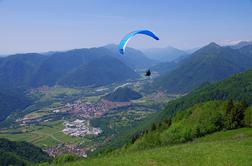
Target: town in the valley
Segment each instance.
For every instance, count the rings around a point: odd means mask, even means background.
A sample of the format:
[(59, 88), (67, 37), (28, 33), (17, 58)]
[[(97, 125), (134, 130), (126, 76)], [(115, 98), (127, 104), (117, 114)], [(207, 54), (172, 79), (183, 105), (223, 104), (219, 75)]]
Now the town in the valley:
[[(100, 118), (109, 111), (117, 108), (126, 107), (130, 106), (133, 103), (129, 102), (114, 102), (102, 99), (101, 99), (96, 102), (92, 103), (79, 100), (77, 100), (72, 103), (66, 103), (58, 107), (48, 109), (46, 114), (41, 113), (41, 115), (28, 114), (23, 117), (16, 120), (16, 123), (21, 126), (26, 126), (48, 122), (53, 121), (59, 117), (62, 117), (63, 121), (63, 128), (60, 132), (64, 133), (66, 135), (73, 137), (84, 137), (88, 136), (97, 137), (103, 132), (101, 128), (97, 127), (93, 127), (89, 122), (94, 118)], [(83, 157), (87, 157), (87, 152), (94, 151), (96, 147), (94, 146), (89, 148), (81, 146), (78, 144), (59, 143), (55, 146), (49, 147), (44, 148), (45, 151), (52, 156), (56, 156), (61, 154), (65, 152), (72, 153), (76, 154)], [(39, 88), (39, 92), (48, 93), (49, 88), (45, 87)]]

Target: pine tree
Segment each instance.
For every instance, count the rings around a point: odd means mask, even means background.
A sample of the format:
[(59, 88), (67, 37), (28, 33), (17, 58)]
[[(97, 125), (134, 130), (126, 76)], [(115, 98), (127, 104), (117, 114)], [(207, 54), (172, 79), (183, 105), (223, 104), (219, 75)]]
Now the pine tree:
[(229, 100), (227, 105), (226, 114), (230, 113), (234, 106), (233, 100), (231, 100), (233, 99)]
[(233, 118), (232, 113), (234, 109), (234, 104), (232, 98), (230, 101), (229, 99), (227, 106), (225, 114), (224, 123), (224, 125), (226, 129), (230, 129), (232, 128)]

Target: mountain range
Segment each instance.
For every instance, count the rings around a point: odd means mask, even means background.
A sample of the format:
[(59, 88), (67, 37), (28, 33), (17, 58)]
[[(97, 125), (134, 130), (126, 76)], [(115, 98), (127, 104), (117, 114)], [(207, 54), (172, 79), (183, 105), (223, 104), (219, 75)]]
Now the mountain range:
[(134, 72), (134, 70), (128, 66), (126, 62), (111, 51), (102, 47), (101, 48), (81, 49), (77, 49), (64, 52), (58, 52), (48, 55), (43, 55), (35, 53), (11, 55), (6, 57), (0, 58), (0, 80), (6, 80), (0, 82), (0, 87), (5, 87), (9, 88), (16, 87), (36, 87), (44, 85), (52, 86), (56, 85), (75, 86), (97, 86), (117, 82), (124, 81), (128, 79), (134, 79), (138, 77), (138, 74)]
[(234, 49), (227, 47), (222, 47), (214, 43), (210, 43), (210, 44), (200, 49), (191, 55), (187, 58), (178, 63), (175, 69), (161, 76), (154, 81), (154, 86), (166, 90), (170, 93), (186, 93), (196, 88), (205, 83), (212, 83), (221, 80), (230, 76), (237, 73), (242, 72), (252, 67), (252, 61), (251, 46), (246, 46), (239, 49)]

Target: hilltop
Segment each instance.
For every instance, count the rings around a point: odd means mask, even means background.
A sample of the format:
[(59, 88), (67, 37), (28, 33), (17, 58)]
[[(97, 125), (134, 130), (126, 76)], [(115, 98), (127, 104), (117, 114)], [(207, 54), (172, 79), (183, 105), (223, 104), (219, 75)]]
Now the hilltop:
[(120, 87), (118, 88), (113, 92), (104, 96), (104, 98), (111, 101), (126, 102), (131, 100), (135, 100), (141, 98), (142, 96), (141, 94), (135, 91), (130, 88), (126, 87)]

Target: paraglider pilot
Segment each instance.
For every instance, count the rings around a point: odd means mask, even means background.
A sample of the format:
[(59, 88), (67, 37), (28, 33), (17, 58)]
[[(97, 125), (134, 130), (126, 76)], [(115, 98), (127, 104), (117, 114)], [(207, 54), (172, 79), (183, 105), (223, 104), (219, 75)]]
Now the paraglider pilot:
[(151, 76), (151, 72), (150, 69), (148, 69), (145, 74), (145, 76)]

